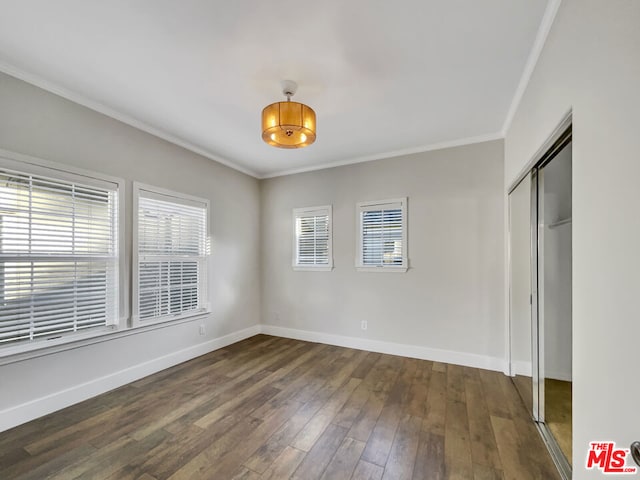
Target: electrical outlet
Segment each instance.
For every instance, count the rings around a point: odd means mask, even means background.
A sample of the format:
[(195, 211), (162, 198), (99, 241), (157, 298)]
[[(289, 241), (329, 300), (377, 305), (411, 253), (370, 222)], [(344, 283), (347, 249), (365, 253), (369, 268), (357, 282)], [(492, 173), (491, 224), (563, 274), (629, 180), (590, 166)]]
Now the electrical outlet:
[(366, 320), (362, 320), (364, 321), (361, 321), (361, 329), (363, 330), (367, 330), (368, 326), (368, 322)]
[(204, 324), (200, 324), (199, 329), (199, 335), (203, 336), (204, 334), (205, 336), (205, 326)]

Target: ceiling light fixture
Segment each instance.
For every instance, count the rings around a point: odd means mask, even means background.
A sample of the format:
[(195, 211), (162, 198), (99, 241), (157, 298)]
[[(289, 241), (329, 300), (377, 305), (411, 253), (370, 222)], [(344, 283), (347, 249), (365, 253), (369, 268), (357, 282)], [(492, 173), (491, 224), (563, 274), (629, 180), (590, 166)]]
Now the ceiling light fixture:
[(305, 104), (290, 101), (297, 89), (297, 84), (291, 80), (282, 81), (283, 94), (287, 97), (286, 101), (273, 103), (262, 110), (262, 138), (268, 144), (280, 148), (301, 148), (311, 145), (316, 139), (316, 116), (314, 110)]

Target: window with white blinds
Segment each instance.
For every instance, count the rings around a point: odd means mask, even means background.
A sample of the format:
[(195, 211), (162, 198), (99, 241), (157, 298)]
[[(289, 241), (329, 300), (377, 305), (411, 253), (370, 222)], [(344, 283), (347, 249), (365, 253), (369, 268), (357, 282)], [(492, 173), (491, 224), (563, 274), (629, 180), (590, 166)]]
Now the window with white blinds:
[(329, 270), (333, 267), (332, 252), (331, 216), (332, 210), (330, 205), (321, 207), (299, 208), (293, 210), (294, 224), (294, 244), (293, 267), (297, 270)]
[(364, 270), (373, 269), (381, 271), (399, 271), (403, 272), (407, 270), (407, 253), (406, 198), (391, 200), (359, 203), (357, 207), (358, 222), (359, 226), (357, 268)]
[(64, 173), (56, 170), (34, 167), (38, 174), (7, 168), (0, 164), (0, 346), (24, 344), (39, 340), (57, 338), (71, 333), (118, 324), (119, 285), (118, 272), (118, 184)]
[(207, 276), (208, 233), (207, 222), (209, 205), (208, 201), (135, 183), (134, 188), (134, 195), (136, 199), (136, 235), (134, 248), (137, 254), (134, 276), (134, 323), (142, 324), (154, 321), (164, 321), (206, 311), (207, 305), (205, 300)]

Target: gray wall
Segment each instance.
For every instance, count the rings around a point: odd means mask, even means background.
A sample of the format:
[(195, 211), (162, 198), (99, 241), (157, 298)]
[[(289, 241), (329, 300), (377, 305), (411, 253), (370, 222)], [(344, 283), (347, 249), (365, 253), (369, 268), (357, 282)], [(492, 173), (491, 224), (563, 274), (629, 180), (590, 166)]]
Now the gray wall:
[[(263, 323), (280, 327), (424, 347), (441, 351), (476, 354), (481, 365), (502, 364), (505, 355), (503, 199), (503, 141), (495, 141), (270, 179), (262, 182), (262, 207)], [(358, 272), (355, 268), (356, 224), (356, 202), (394, 198), (408, 196), (408, 252), (410, 268), (407, 273)], [(333, 230), (334, 270), (330, 272), (292, 271), (292, 208), (333, 204)], [(368, 320), (368, 331), (360, 330), (361, 320)]]
[[(259, 182), (255, 179), (4, 74), (0, 74), (0, 146), (5, 149), (126, 179), (126, 239), (127, 277), (130, 277), (132, 181), (137, 181), (209, 199), (211, 203), (210, 227), (212, 248), (209, 291), (212, 314), (205, 318), (38, 358), (0, 366), (0, 430), (25, 415), (42, 413), (39, 406), (46, 405), (52, 410), (109, 386), (116, 386), (119, 373), (124, 379), (185, 358), (175, 353), (187, 350), (202, 352), (213, 339), (258, 324), (260, 319), (259, 258)], [(203, 322), (206, 327), (206, 336), (198, 336), (198, 327)], [(129, 303), (129, 292), (124, 292)]]
[(640, 427), (640, 385), (637, 380), (638, 349), (640, 334), (638, 315), (640, 224), (637, 220), (640, 194), (637, 184), (640, 173), (640, 136), (638, 132), (640, 65), (638, 50), (640, 43), (640, 2), (633, 0), (564, 0), (505, 140), (505, 185), (509, 185), (550, 135), (570, 108), (573, 113), (573, 184), (572, 263), (573, 291), (573, 456), (574, 478), (578, 480), (603, 477), (599, 470), (586, 471), (585, 464), (589, 442), (609, 439), (626, 448), (639, 437)]

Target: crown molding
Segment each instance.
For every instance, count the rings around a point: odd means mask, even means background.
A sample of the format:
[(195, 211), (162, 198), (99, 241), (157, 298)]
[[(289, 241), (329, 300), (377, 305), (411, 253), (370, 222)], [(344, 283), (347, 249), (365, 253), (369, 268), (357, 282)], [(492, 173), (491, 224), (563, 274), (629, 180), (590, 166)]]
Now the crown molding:
[(257, 177), (261, 179), (265, 179), (320, 170), (371, 161), (385, 159), (443, 149), (503, 139), (502, 131), (484, 135), (437, 143), (422, 146), (379, 153), (347, 159), (306, 167), (278, 171)]
[(417, 147), (385, 152), (306, 167), (278, 171), (262, 175), (255, 171), (245, 168), (174, 135), (166, 132), (128, 115), (124, 114), (105, 105), (36, 75), (25, 71), (0, 60), (0, 71), (11, 76), (68, 100), (114, 119), (159, 138), (245, 174), (258, 179), (264, 179), (293, 174), (326, 169), (346, 165), (394, 157), (494, 140), (504, 138), (501, 132), (485, 135), (426, 145)]
[(554, 21), (562, 0), (549, 0), (535, 39), (520, 80), (513, 97), (500, 134), (505, 137), (509, 129), (532, 76)]
[(179, 137), (157, 128), (131, 116), (112, 109), (97, 101), (88, 98), (78, 93), (63, 87), (40, 76), (25, 71), (0, 60), (0, 72), (4, 73), (75, 103), (119, 121), (123, 123), (185, 149), (255, 178), (259, 178), (258, 173), (217, 155)]
[(233, 169), (258, 179), (263, 179), (308, 172), (384, 159), (489, 141), (504, 139), (530, 80), (541, 53), (562, 0), (549, 0), (522, 75), (513, 97), (502, 128), (499, 132), (392, 151), (378, 153), (311, 166), (281, 170), (270, 173), (262, 174), (242, 166), (172, 134), (152, 126), (129, 115), (122, 113), (34, 74), (25, 71), (0, 60), (0, 71), (73, 102), (107, 116)]

